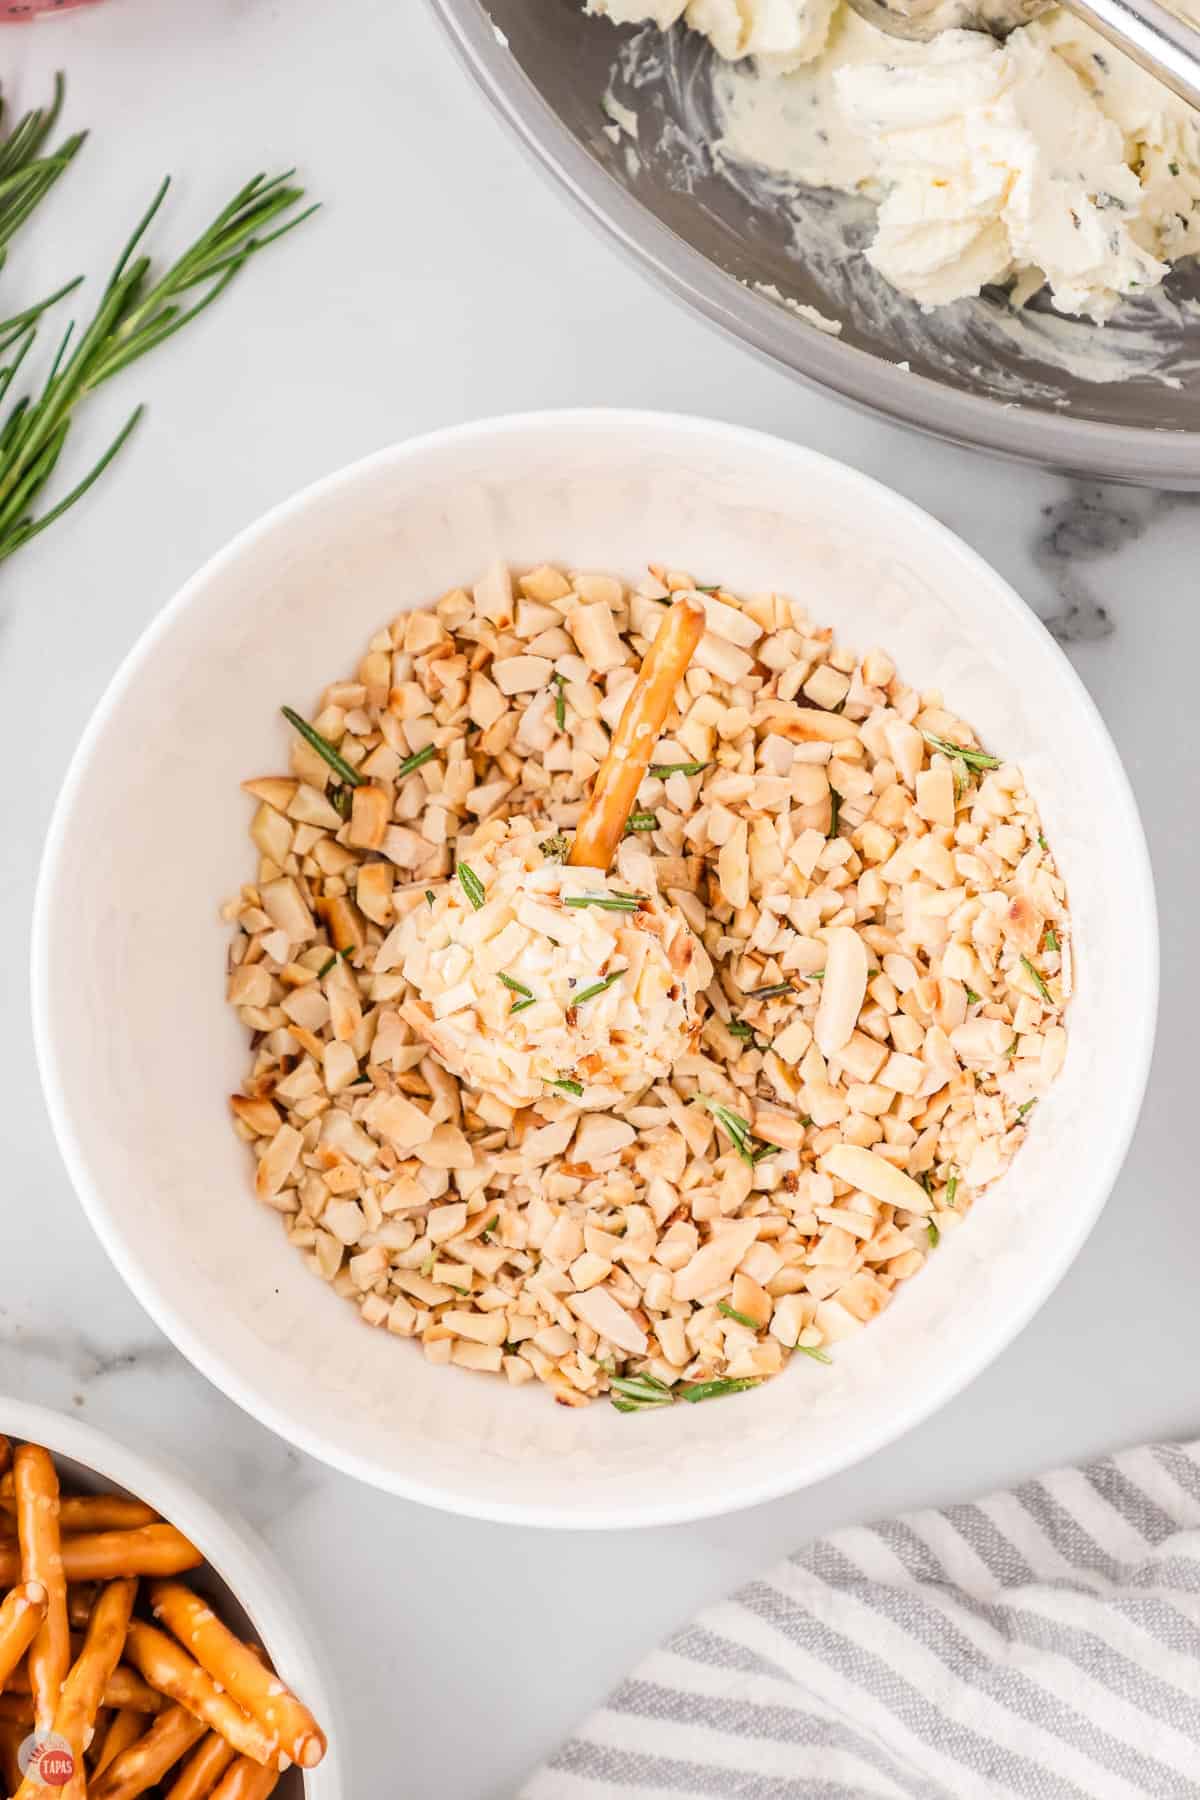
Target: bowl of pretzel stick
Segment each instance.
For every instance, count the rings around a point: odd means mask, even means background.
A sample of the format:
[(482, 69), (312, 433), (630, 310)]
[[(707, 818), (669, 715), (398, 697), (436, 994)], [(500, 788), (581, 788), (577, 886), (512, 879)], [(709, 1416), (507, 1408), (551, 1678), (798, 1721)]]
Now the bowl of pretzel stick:
[(266, 1800), (333, 1800), (344, 1793), (328, 1680), (288, 1594), (286, 1579), (248, 1530), (196, 1494), (188, 1478), (73, 1419), (23, 1402), (0, 1399), (0, 1792), (13, 1800), (44, 1800), (59, 1792), (74, 1800)]

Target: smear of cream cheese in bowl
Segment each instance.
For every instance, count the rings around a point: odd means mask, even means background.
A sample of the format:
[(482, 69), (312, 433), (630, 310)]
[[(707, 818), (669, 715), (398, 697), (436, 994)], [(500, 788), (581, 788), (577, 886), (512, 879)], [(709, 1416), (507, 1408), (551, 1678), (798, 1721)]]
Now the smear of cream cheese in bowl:
[[(662, 30), (681, 20), (710, 39), (722, 59), (713, 73), (711, 99), (718, 130), (708, 146), (732, 178), (744, 184), (756, 179), (842, 193), (877, 207), (864, 258), (891, 287), (926, 309), (951, 307), (997, 284), (1010, 284), (1014, 307), (1045, 288), (1066, 329), (1057, 333), (1045, 314), (1030, 315), (1033, 355), (1094, 380), (1152, 371), (1156, 357), (1144, 324), (1089, 356), (1090, 322), (1104, 322), (1134, 296), (1155, 295), (1173, 263), (1200, 250), (1200, 121), (1195, 113), (1081, 22), (1055, 10), (1016, 31), (1003, 45), (979, 33), (950, 31), (923, 45), (887, 36), (859, 18), (840, 0), (591, 0), (587, 9), (623, 23), (646, 22)], [(994, 320), (982, 335), (1011, 338), (1011, 327)], [(1162, 324), (1177, 323), (1178, 301), (1164, 304)], [(797, 250), (820, 252), (797, 232)], [(967, 337), (982, 329), (973, 316)]]

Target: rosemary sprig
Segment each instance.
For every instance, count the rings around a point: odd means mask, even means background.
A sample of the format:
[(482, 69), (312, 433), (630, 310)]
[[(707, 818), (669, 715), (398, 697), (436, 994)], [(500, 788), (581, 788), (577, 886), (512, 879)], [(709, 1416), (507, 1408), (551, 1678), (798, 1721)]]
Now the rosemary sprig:
[(764, 1000), (794, 994), (796, 990), (790, 982), (785, 981), (753, 990), (744, 997), (748, 1000)]
[(436, 901), (436, 897), (433, 890), (426, 888), (424, 897), (431, 908), (435, 907)]
[(1040, 997), (1046, 1002), (1052, 1004), (1052, 995), (1043, 977), (1032, 962), (1025, 954), (1021, 954), (1019, 959), (1022, 967), (1034, 983)]
[(498, 978), (505, 987), (521, 997), (521, 1004), (514, 1004), (511, 1011), (515, 1012), (520, 1010), (524, 1007), (535, 1003), (536, 998), (531, 989), (503, 972), (498, 972)]
[[(87, 138), (87, 132), (76, 133), (47, 155), (41, 153), (61, 114), (66, 86), (61, 72), (55, 78), (53, 98), (48, 109), (33, 109), (21, 118), (0, 148), (0, 268), (5, 260), (8, 243), (64, 173)], [(36, 311), (44, 310), (53, 300), (41, 302)], [(61, 289), (54, 299), (60, 298), (68, 289)]]
[(692, 761), (673, 764), (650, 764), (648, 772), (651, 776), (658, 778), (665, 778), (677, 773), (687, 776), (693, 776), (700, 773), (709, 766), (709, 762), (698, 762)]
[[(181, 330), (216, 300), (252, 256), (308, 218), (315, 207), (294, 214), (304, 190), (288, 185), (289, 173), (269, 179), (261, 174), (245, 185), (189, 248), (155, 281), (150, 257), (138, 248), (168, 192), (169, 178), (163, 182), (122, 253), (88, 325), (76, 337), (73, 324), (67, 328), (41, 390), (9, 405), (0, 423), (0, 561), (9, 556), (57, 520), (87, 492), (119, 452), (143, 415), (139, 406), (89, 473), (60, 501), (37, 518), (31, 510), (56, 469), (80, 403), (98, 387)], [(15, 359), (18, 365), (32, 341), (37, 322), (26, 327)], [(15, 368), (0, 371), (0, 400), (6, 400)]]
[(1043, 949), (1047, 952), (1058, 952), (1061, 948), (1061, 944), (1053, 925), (1046, 926), (1043, 942)]
[(981, 750), (974, 750), (961, 746), (928, 731), (923, 731), (922, 736), (928, 745), (948, 757), (958, 760), (968, 768), (975, 771), (996, 769), (1001, 766), (1000, 760)]
[(600, 909), (625, 912), (637, 911), (642, 903), (637, 896), (619, 893), (608, 895), (583, 895), (566, 897), (564, 903), (567, 908), (575, 908), (596, 907)]
[(570, 843), (565, 834), (560, 832), (540, 842), (539, 847), (545, 859), (552, 862), (564, 862), (570, 850)]
[(626, 1413), (673, 1404), (675, 1395), (668, 1385), (651, 1374), (612, 1377), (610, 1382), (613, 1398), (612, 1403), (617, 1410)]
[(945, 1202), (948, 1207), (953, 1209), (956, 1205), (956, 1196), (959, 1183), (959, 1175), (955, 1172), (950, 1175), (945, 1192)]
[(1018, 1118), (1024, 1119), (1028, 1114), (1037, 1104), (1037, 1097), (1033, 1097), (1016, 1108)]
[(550, 1081), (549, 1086), (557, 1088), (575, 1097), (581, 1097), (584, 1091), (582, 1084), (572, 1078), (562, 1078)]
[(722, 1300), (718, 1305), (718, 1311), (736, 1323), (756, 1332), (761, 1329), (760, 1325), (746, 1314), (736, 1309)]
[(627, 970), (622, 968), (611, 973), (600, 981), (590, 986), (571, 1000), (572, 1007), (577, 1007), (599, 996), (620, 980)]
[(652, 831), (658, 828), (658, 815), (652, 811), (634, 811), (629, 816), (626, 822), (625, 829), (626, 834)]
[(740, 1159), (752, 1168), (767, 1157), (778, 1153), (776, 1146), (761, 1143), (754, 1138), (749, 1121), (710, 1096), (697, 1093), (695, 1100), (713, 1114), (718, 1124), (726, 1133)]
[(352, 788), (363, 785), (363, 777), (316, 728), (290, 707), (284, 706), (280, 710), (285, 719), (338, 776), (342, 784)]
[(934, 1221), (930, 1220), (927, 1224), (927, 1235), (930, 1248), (937, 1248), (940, 1242), (940, 1233), (939, 1229)]
[(679, 1397), (685, 1401), (694, 1404), (730, 1394), (739, 1393), (760, 1386), (759, 1380), (752, 1378), (718, 1378), (712, 1380), (687, 1385), (679, 1390)]
[(459, 863), (456, 872), (460, 884), (473, 909), (478, 910), (486, 904), (486, 894), (482, 884), (472, 869), (466, 863)]
[(430, 744), (403, 760), (397, 769), (395, 779), (402, 779), (420, 768), (434, 757), (437, 753), (436, 746)]
[(559, 732), (565, 731), (566, 722), (566, 707), (564, 689), (565, 678), (560, 674), (555, 674), (552, 681), (555, 691), (554, 705), (556, 726)]
[(966, 997), (969, 1004), (981, 1004), (981, 996), (964, 983)]
[(833, 1359), (828, 1353), (819, 1347), (803, 1345), (797, 1343), (794, 1347), (796, 1351), (805, 1355), (823, 1364), (832, 1365)]

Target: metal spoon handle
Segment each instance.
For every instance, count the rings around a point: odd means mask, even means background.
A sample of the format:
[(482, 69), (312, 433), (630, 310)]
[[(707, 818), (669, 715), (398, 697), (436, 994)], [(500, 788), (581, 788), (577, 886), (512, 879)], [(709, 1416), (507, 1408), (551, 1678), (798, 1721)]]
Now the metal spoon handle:
[(1155, 0), (1062, 0), (1067, 9), (1083, 19), (1148, 73), (1158, 78), (1183, 100), (1200, 109), (1200, 30)]

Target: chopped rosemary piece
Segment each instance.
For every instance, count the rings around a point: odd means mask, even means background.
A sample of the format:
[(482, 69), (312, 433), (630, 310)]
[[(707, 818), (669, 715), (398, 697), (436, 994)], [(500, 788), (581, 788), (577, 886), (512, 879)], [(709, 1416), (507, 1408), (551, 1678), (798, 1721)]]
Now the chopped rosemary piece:
[(1020, 959), (1021, 965), (1033, 981), (1040, 997), (1047, 1003), (1052, 1003), (1052, 997), (1049, 989), (1043, 977), (1026, 955), (1021, 954)]
[(333, 969), (338, 959), (336, 951), (322, 966), (317, 973), (318, 980), (323, 979), (328, 972)]
[(758, 1047), (758, 1040), (754, 1028), (746, 1022), (738, 1019), (731, 1019), (727, 1024), (727, 1029), (732, 1036), (750, 1043), (753, 1047)]
[(560, 674), (555, 674), (551, 681), (555, 689), (555, 697), (554, 704), (556, 727), (561, 732), (565, 730), (566, 718), (566, 707), (564, 691), (565, 678)]
[(432, 908), (435, 904), (435, 895), (432, 889), (425, 889), (425, 898), (428, 904)]
[(936, 1224), (931, 1219), (927, 1225), (927, 1235), (930, 1248), (937, 1248), (940, 1242), (940, 1232)]
[(1023, 1119), (1037, 1104), (1037, 1097), (1034, 1097), (1017, 1107), (1017, 1117)]
[(673, 1404), (675, 1395), (668, 1385), (652, 1375), (643, 1374), (626, 1377), (617, 1375), (611, 1378), (610, 1385), (613, 1396), (613, 1404), (618, 1411), (629, 1412)]
[(695, 591), (713, 596), (721, 591), (721, 584), (706, 585), (698, 584)]
[(498, 978), (505, 987), (527, 999), (531, 1000), (535, 998), (531, 989), (522, 983), (516, 980), (504, 972), (499, 972)]
[(570, 846), (569, 842), (564, 834), (560, 832), (540, 842), (539, 847), (545, 859), (551, 861), (564, 862), (569, 852)]
[(964, 984), (966, 996), (969, 1004), (981, 1004), (981, 996), (968, 986)]
[(999, 768), (1001, 764), (999, 759), (981, 750), (974, 750), (961, 746), (927, 731), (923, 731), (922, 735), (927, 744), (948, 757), (959, 760), (968, 768), (974, 770), (987, 770)]
[(1019, 1036), (1015, 1035), (1009, 1046), (1005, 1054), (1006, 1058), (1010, 1060), (1015, 1057), (1019, 1047)]
[(802, 1345), (798, 1343), (793, 1348), (798, 1352), (806, 1355), (815, 1360), (824, 1364), (831, 1365), (833, 1361), (832, 1357), (824, 1350), (819, 1347)]
[(510, 1008), (510, 1016), (517, 1014), (538, 1002), (532, 997), (516, 1001)]
[(1060, 942), (1053, 926), (1047, 925), (1043, 941), (1043, 949), (1048, 952), (1058, 952), (1061, 948)]
[(471, 905), (476, 911), (485, 906), (486, 894), (482, 884), (469, 865), (459, 863), (456, 872), (460, 883)]
[(680, 1390), (680, 1398), (693, 1404), (730, 1394), (739, 1393), (758, 1386), (760, 1380), (752, 1378), (718, 1378), (713, 1380), (687, 1385)]
[(651, 831), (658, 828), (658, 815), (652, 811), (635, 811), (630, 814), (626, 822), (625, 829), (626, 834)]
[(695, 1100), (713, 1114), (718, 1124), (728, 1135), (739, 1158), (751, 1168), (769, 1156), (778, 1153), (777, 1146), (762, 1144), (755, 1139), (748, 1121), (710, 1096), (698, 1093)]
[(956, 1171), (949, 1178), (945, 1192), (945, 1202), (948, 1207), (953, 1209), (956, 1205), (956, 1195), (959, 1183), (959, 1177)]
[(280, 711), (286, 720), (339, 777), (343, 784), (352, 788), (363, 785), (364, 778), (343, 758), (335, 747), (317, 730), (290, 707), (282, 706)]
[(795, 990), (791, 983), (786, 981), (751, 991), (745, 996), (747, 1000), (764, 1000), (794, 994)]
[(761, 1329), (760, 1325), (746, 1314), (736, 1309), (727, 1303), (723, 1301), (718, 1303), (718, 1311), (725, 1316), (737, 1323), (756, 1332)]
[(584, 1091), (582, 1085), (573, 1079), (567, 1078), (562, 1078), (550, 1082), (549, 1085), (577, 1097), (581, 1097)]
[(831, 811), (830, 824), (827, 834), (827, 838), (832, 839), (838, 836), (842, 796), (837, 790), (831, 787), (830, 791), (831, 801)]
[(1043, 833), (1039, 832), (1037, 840), (1040, 848), (1044, 851), (1048, 851), (1048, 843)]
[(573, 998), (571, 1005), (577, 1007), (605, 992), (617, 982), (628, 971), (624, 968), (611, 973), (600, 981), (592, 985)]
[(352, 802), (351, 791), (343, 784), (335, 784), (329, 789), (327, 797), (334, 809), (343, 820), (349, 820), (352, 808)]
[(642, 902), (637, 896), (615, 893), (611, 895), (584, 895), (567, 897), (563, 903), (570, 908), (581, 908), (593, 906), (606, 910), (629, 912), (638, 911)]
[(400, 764), (396, 772), (396, 780), (405, 777), (421, 767), (436, 755), (436, 747), (430, 744), (406, 759)]
[(495, 1230), (499, 1223), (499, 1215), (497, 1212), (490, 1220), (483, 1229), (481, 1236), (487, 1238)]
[(651, 764), (648, 771), (651, 776), (662, 779), (677, 773), (687, 776), (693, 776), (700, 773), (710, 765), (708, 761), (703, 762), (687, 762), (672, 764)]

